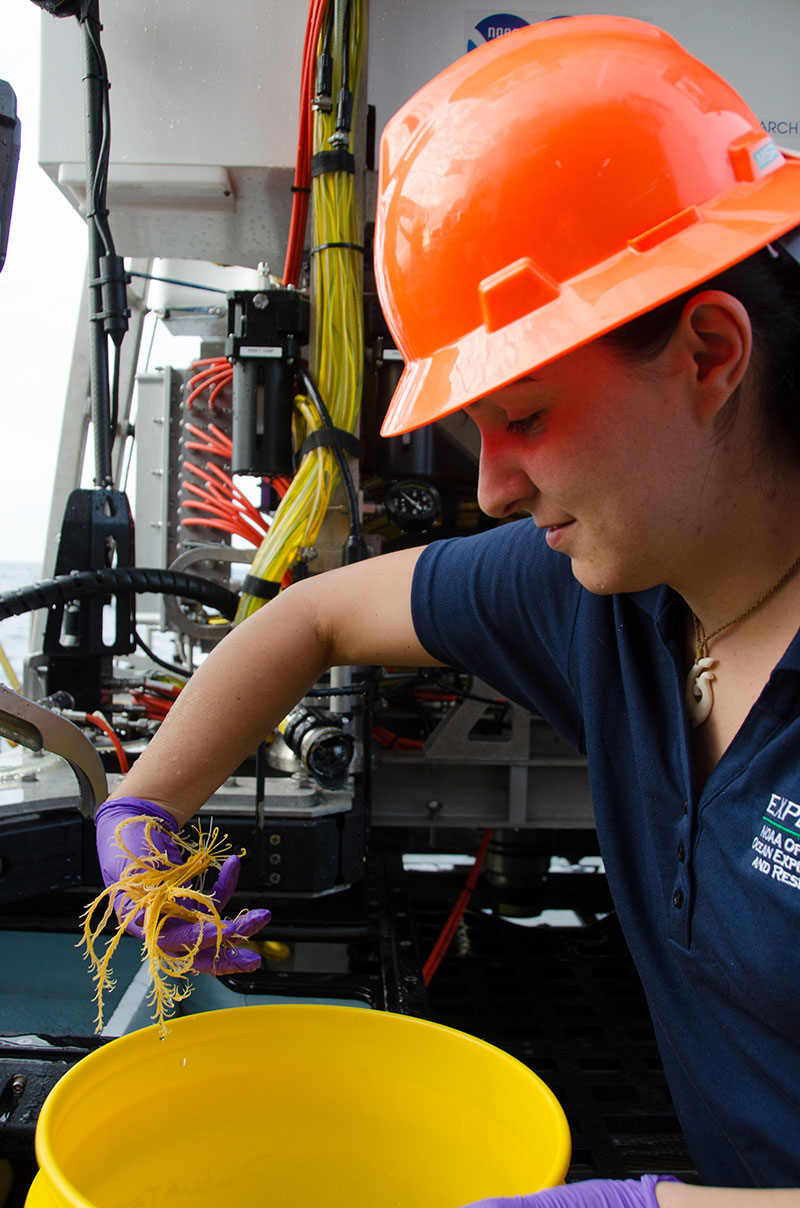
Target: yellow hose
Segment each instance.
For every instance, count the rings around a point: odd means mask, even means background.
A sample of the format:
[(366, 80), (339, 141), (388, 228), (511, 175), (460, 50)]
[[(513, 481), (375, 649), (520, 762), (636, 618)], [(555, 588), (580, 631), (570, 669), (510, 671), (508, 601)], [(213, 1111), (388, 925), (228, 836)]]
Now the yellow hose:
[[(357, 435), (360, 414), (363, 356), (362, 293), (362, 252), (349, 248), (325, 244), (360, 244), (353, 173), (337, 170), (319, 174), (312, 179), (312, 248), (322, 249), (314, 254), (311, 299), (311, 374), (336, 428)], [(254, 558), (250, 571), (251, 576), (279, 584), (295, 563), (305, 561), (317, 539), (340, 474), (331, 448), (321, 447), (306, 453)], [(333, 110), (329, 114), (316, 109), (313, 122), (313, 153), (332, 150), (330, 139), (335, 135), (336, 99), (343, 80), (343, 16), (340, 4), (335, 4), (333, 43)], [(349, 40), (350, 85), (354, 93), (354, 113), (360, 69), (362, 21), (360, 0), (351, 0)], [(299, 448), (310, 433), (322, 426), (316, 410), (305, 396), (295, 398), (295, 448)], [(234, 623), (240, 623), (266, 603), (261, 597), (242, 594)], [(346, 149), (352, 153), (352, 132)]]
[(21, 686), (18, 678), (3, 648), (2, 643), (0, 643), (0, 666), (4, 671), (10, 685), (15, 691), (19, 691)]

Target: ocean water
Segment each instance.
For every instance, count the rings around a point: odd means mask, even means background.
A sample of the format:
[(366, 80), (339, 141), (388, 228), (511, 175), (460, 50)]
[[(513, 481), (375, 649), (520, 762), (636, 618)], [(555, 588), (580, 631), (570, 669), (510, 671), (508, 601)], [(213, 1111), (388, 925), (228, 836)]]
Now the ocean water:
[[(29, 613), (0, 621), (0, 643), (18, 678), (22, 678), (23, 661), (28, 651), (30, 628), (33, 614)], [(0, 562), (0, 595), (8, 591), (37, 582), (41, 574), (40, 564), (21, 562)], [(8, 684), (10, 680), (0, 664), (0, 682)]]

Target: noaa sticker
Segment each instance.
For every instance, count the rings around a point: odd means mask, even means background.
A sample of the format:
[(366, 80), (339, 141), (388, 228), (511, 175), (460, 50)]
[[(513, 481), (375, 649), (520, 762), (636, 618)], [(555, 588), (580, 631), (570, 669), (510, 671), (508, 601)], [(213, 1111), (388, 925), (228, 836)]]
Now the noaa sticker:
[(470, 32), (467, 41), (467, 50), (472, 51), (479, 45), (486, 43), (506, 33), (528, 26), (530, 22), (519, 16), (507, 13), (496, 13), (479, 21)]

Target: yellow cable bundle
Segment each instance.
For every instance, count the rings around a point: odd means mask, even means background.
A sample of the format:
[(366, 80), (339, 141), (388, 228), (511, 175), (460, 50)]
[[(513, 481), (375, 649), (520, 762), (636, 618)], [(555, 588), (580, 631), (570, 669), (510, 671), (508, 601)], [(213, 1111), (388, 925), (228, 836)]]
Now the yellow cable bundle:
[[(363, 357), (362, 288), (362, 253), (354, 247), (360, 242), (353, 173), (337, 169), (314, 176), (312, 183), (312, 246), (314, 253), (311, 303), (313, 336), (310, 372), (335, 427), (355, 435), (359, 426)], [(279, 583), (304, 550), (315, 544), (340, 473), (332, 449), (321, 447), (306, 453), (275, 515), (270, 531), (255, 554), (250, 573), (256, 578)], [(345, 62), (349, 64), (347, 83), (352, 90), (355, 111), (361, 52), (361, 0), (333, 1), (333, 111), (316, 110), (313, 125), (313, 153), (335, 150), (344, 137), (336, 132), (336, 99), (344, 82)], [(300, 447), (305, 437), (323, 425), (314, 407), (304, 395), (296, 398), (295, 447)], [(236, 625), (259, 609), (265, 601), (259, 597), (242, 594), (235, 620)], [(322, 50), (328, 17), (326, 13), (318, 51)], [(342, 149), (352, 151), (352, 133)]]

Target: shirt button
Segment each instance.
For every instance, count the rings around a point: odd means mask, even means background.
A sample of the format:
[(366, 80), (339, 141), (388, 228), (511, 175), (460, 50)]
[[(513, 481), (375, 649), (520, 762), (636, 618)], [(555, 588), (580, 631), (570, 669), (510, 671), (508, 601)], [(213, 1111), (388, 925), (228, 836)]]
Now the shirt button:
[(675, 907), (679, 909), (683, 905), (684, 896), (682, 890), (676, 889), (673, 894), (672, 900)]
[(684, 862), (685, 860), (685, 848), (683, 842), (678, 842), (677, 853), (679, 861)]

